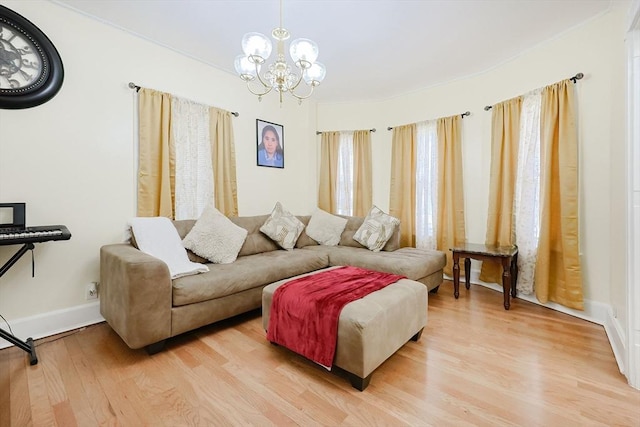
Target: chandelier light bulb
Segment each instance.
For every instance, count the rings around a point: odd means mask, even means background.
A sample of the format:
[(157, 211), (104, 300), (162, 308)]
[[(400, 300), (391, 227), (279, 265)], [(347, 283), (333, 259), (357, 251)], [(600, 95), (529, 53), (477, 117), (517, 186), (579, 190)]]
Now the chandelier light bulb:
[(303, 77), (306, 83), (311, 86), (314, 87), (320, 84), (324, 79), (326, 75), (326, 69), (324, 65), (316, 61), (310, 68), (306, 69), (304, 73), (303, 72)]
[(246, 81), (250, 81), (255, 79), (257, 75), (260, 71), (261, 65), (252, 63), (248, 57), (242, 54), (237, 56), (234, 62), (235, 69), (242, 79)]
[(303, 69), (309, 68), (317, 59), (319, 52), (317, 44), (311, 40), (304, 38), (300, 38), (291, 42), (289, 51), (292, 59), (297, 66)]
[(271, 40), (261, 33), (251, 32), (244, 35), (242, 41), (242, 47), (243, 51), (248, 58), (258, 63), (262, 63), (270, 56), (272, 49), (272, 44)]

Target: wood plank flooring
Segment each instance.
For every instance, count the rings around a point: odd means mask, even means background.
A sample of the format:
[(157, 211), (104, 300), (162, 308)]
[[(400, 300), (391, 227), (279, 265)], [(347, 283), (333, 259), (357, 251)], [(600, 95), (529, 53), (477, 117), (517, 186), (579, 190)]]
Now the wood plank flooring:
[(476, 285), (468, 291), (462, 287), (459, 301), (454, 299), (451, 281), (443, 283), (438, 294), (429, 294), (428, 324), (419, 342), (409, 342), (374, 372), (370, 385), (363, 393), (352, 388), (347, 380), (265, 340), (258, 311), (197, 330), (171, 340), (164, 351), (151, 357), (141, 350), (130, 350), (105, 323), (55, 337), (44, 338), (37, 343), (38, 364), (30, 367), (26, 353), (14, 347), (0, 350), (0, 426), (225, 426), (229, 425), (282, 426), (369, 426), (640, 426), (640, 391), (631, 388), (619, 371), (603, 327), (515, 298), (509, 312), (502, 308), (502, 294)]

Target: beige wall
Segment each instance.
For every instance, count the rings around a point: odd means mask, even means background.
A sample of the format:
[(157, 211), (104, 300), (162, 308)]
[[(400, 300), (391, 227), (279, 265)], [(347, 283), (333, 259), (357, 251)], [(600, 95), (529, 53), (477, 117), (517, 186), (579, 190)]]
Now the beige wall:
[[(36, 278), (31, 278), (29, 255), (24, 257), (0, 280), (0, 314), (11, 320), (85, 304), (84, 285), (99, 278), (99, 247), (104, 244), (121, 241), (126, 221), (135, 214), (135, 129), (134, 92), (126, 87), (130, 81), (241, 114), (234, 121), (237, 162), (239, 210), (241, 215), (269, 213), (277, 200), (294, 213), (310, 213), (316, 203), (315, 151), (315, 105), (309, 101), (300, 106), (289, 99), (281, 109), (273, 95), (260, 102), (244, 89), (244, 83), (238, 78), (47, 1), (2, 1), (4, 5), (30, 19), (52, 40), (60, 53), (65, 67), (65, 77), (62, 89), (52, 100), (40, 106), (24, 110), (0, 110), (0, 201), (27, 201), (27, 220), (30, 225), (66, 224), (74, 236), (70, 241), (36, 245)], [(256, 166), (256, 118), (285, 125), (285, 169), (279, 169)], [(19, 247), (0, 247), (0, 262), (4, 263)]]
[(625, 208), (623, 160), (624, 144), (624, 21), (626, 8), (618, 1), (611, 11), (530, 50), (508, 62), (479, 75), (445, 84), (377, 103), (318, 105), (318, 124), (321, 129), (331, 130), (377, 128), (373, 138), (374, 184), (374, 204), (388, 210), (391, 132), (386, 131), (388, 127), (471, 111), (472, 115), (463, 119), (463, 147), (466, 219), (468, 240), (483, 242), (485, 237), (489, 170), (491, 113), (483, 111), (485, 107), (582, 72), (586, 75), (576, 86), (579, 102), (581, 229), (581, 245), (586, 299), (605, 304), (616, 303), (618, 313), (624, 311), (624, 281), (617, 275), (613, 276), (620, 281), (612, 285), (612, 265), (619, 269), (627, 247), (617, 241), (623, 231), (618, 227), (611, 227), (613, 214), (620, 223)]

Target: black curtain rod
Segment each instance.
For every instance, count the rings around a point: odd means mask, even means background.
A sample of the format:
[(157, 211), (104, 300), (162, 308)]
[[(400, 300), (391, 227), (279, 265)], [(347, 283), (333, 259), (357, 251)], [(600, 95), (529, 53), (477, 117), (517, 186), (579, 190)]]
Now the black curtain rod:
[[(141, 88), (141, 86), (139, 86), (132, 82), (130, 82), (129, 81), (128, 86), (130, 89), (135, 89), (138, 93)], [(240, 113), (236, 112), (231, 112), (232, 115), (236, 117), (238, 117)]]
[[(576, 81), (579, 80), (583, 78), (584, 76), (584, 74), (580, 72), (574, 76), (569, 78), (574, 84), (578, 82)], [(485, 106), (483, 110), (488, 111), (492, 109), (492, 106)]]
[[(322, 131), (316, 131), (316, 135), (319, 135), (323, 133)], [(374, 128), (368, 130), (371, 132), (376, 132), (376, 129)], [(326, 130), (325, 132), (327, 132)]]
[[(470, 111), (467, 111), (465, 112), (461, 114), (460, 113), (461, 118), (464, 118), (465, 116), (469, 116), (471, 115)], [(388, 132), (389, 131), (393, 130), (393, 127), (387, 127)]]

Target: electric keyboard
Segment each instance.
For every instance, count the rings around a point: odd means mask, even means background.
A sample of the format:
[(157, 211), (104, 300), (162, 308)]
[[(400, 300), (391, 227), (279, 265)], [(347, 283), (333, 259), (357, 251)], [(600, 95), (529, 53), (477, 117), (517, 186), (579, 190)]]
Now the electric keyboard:
[(52, 225), (50, 226), (37, 226), (21, 228), (17, 229), (13, 228), (0, 229), (0, 246), (5, 245), (11, 245), (33, 243), (39, 243), (48, 241), (63, 240), (68, 240), (71, 238), (71, 234), (65, 225)]
[[(9, 245), (23, 245), (6, 263), (0, 267), (0, 278), (28, 251), (32, 251), (32, 278), (35, 274), (35, 266), (33, 252), (35, 243), (60, 240), (70, 240), (71, 234), (65, 225), (58, 225), (25, 227), (25, 203), (0, 203), (0, 246)], [(30, 357), (30, 366), (38, 363), (35, 345), (31, 337), (24, 341), (14, 336), (12, 332), (8, 332), (0, 328), (0, 338), (9, 342), (28, 353)]]

